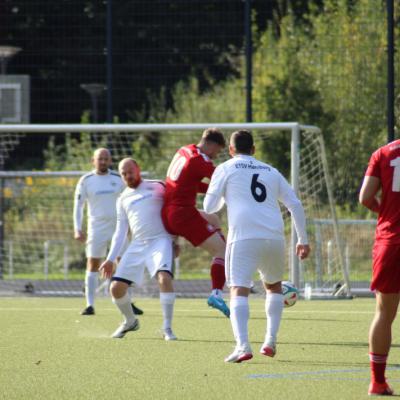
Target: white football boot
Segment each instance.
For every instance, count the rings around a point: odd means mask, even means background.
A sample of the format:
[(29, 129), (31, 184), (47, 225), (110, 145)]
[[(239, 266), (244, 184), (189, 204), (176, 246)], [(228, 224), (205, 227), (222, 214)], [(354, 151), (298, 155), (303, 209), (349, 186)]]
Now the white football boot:
[(133, 322), (128, 324), (127, 322), (122, 323), (118, 329), (113, 333), (111, 337), (114, 338), (123, 338), (126, 334), (126, 333), (130, 331), (134, 331), (138, 330), (140, 326), (138, 318), (137, 320), (136, 318)]
[(276, 354), (276, 342), (271, 339), (269, 339), (264, 342), (260, 349), (260, 353), (266, 356), (270, 357), (274, 357)]
[(167, 328), (162, 330), (162, 334), (165, 341), (172, 341), (177, 340), (177, 338), (173, 332), (171, 328)]
[(235, 349), (232, 354), (225, 358), (224, 362), (239, 363), (249, 360), (254, 357), (253, 356), (251, 348), (249, 344), (245, 344), (247, 345), (240, 346), (236, 346)]

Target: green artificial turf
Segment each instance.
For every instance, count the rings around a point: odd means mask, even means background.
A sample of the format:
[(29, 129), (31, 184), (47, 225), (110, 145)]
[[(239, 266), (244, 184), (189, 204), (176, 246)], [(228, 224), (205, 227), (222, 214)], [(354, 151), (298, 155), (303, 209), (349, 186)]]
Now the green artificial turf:
[[(240, 364), (227, 364), (222, 360), (234, 349), (230, 321), (217, 311), (206, 306), (205, 300), (177, 299), (175, 308), (174, 331), (180, 340), (166, 343), (160, 336), (161, 310), (157, 299), (136, 299), (136, 304), (146, 312), (140, 317), (141, 327), (139, 331), (128, 333), (124, 339), (112, 339), (108, 336), (115, 330), (120, 321), (120, 315), (109, 299), (99, 299), (96, 304), (96, 315), (84, 317), (78, 314), (84, 305), (83, 299), (15, 298), (0, 298), (0, 399), (42, 399), (141, 399), (145, 400), (172, 399), (206, 400), (255, 399), (367, 399), (369, 370), (367, 336), (374, 309), (374, 299), (358, 299), (346, 301), (300, 301), (293, 307), (284, 310), (276, 356), (273, 360), (257, 353), (264, 337), (265, 323), (264, 302), (260, 299), (251, 299), (250, 338), (254, 354), (253, 360)], [(399, 339), (399, 326), (396, 320), (394, 328), (394, 344), (390, 355), (387, 375), (395, 390), (400, 392)]]

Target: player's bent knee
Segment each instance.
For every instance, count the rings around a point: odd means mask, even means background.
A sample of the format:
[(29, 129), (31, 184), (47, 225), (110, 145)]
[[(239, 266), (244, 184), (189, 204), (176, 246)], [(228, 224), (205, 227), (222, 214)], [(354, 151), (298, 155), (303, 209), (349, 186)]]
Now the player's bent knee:
[(158, 271), (157, 274), (157, 279), (160, 284), (173, 281), (172, 280), (172, 276), (170, 272), (166, 271)]
[(157, 274), (157, 280), (161, 289), (169, 291), (171, 291), (174, 289), (173, 288), (172, 284), (173, 278), (170, 272), (166, 271), (158, 271)]
[(99, 268), (101, 264), (101, 259), (99, 258), (89, 257), (87, 260), (87, 271), (92, 272), (98, 272)]
[(272, 284), (264, 282), (264, 286), (266, 290), (267, 291), (273, 293), (282, 293), (282, 286), (280, 281)]
[(110, 293), (113, 298), (120, 298), (124, 296), (127, 290), (128, 286), (128, 284), (124, 282), (116, 281), (112, 281), (110, 285)]

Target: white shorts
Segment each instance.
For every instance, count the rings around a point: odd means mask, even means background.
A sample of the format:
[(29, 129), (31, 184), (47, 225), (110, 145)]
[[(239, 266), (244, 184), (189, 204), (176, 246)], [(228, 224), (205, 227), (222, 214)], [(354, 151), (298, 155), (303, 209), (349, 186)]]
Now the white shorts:
[(230, 287), (237, 286), (250, 288), (252, 285), (252, 278), (254, 273), (258, 270), (261, 281), (271, 284), (282, 281), (284, 272), (285, 258), (285, 244), (283, 240), (255, 239), (251, 239), (233, 242), (229, 244), (226, 249), (225, 270), (227, 285)]
[[(86, 243), (86, 257), (97, 258), (103, 258), (107, 255), (115, 229), (115, 222), (114, 221), (110, 222), (106, 222), (96, 223), (96, 225), (92, 225), (88, 231), (88, 235)], [(129, 246), (129, 239), (126, 239), (122, 248), (119, 256), (121, 256)]]
[(143, 281), (144, 269), (146, 267), (151, 277), (155, 276), (158, 271), (166, 271), (173, 275), (173, 250), (172, 239), (169, 237), (162, 237), (147, 241), (132, 241), (123, 255), (117, 267), (113, 278), (133, 282), (138, 285), (141, 285)]
[(116, 221), (112, 220), (113, 221), (102, 221), (94, 223), (90, 225), (88, 231), (88, 235), (86, 243), (86, 257), (97, 258), (103, 258), (106, 256), (116, 225)]

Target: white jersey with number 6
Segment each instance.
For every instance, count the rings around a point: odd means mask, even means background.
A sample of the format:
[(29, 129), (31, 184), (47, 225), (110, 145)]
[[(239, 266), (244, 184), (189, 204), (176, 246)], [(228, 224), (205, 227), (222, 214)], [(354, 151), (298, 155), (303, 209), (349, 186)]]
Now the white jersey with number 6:
[(283, 203), (290, 211), (294, 221), (300, 244), (307, 244), (308, 240), (305, 228), (305, 217), (302, 204), (285, 178), (273, 167), (256, 159), (252, 156), (239, 154), (218, 166), (214, 172), (204, 202), (204, 208), (207, 213), (212, 213), (221, 209), (226, 202), (227, 207), (229, 230), (227, 243), (248, 239), (284, 239), (284, 226), (279, 201)]

